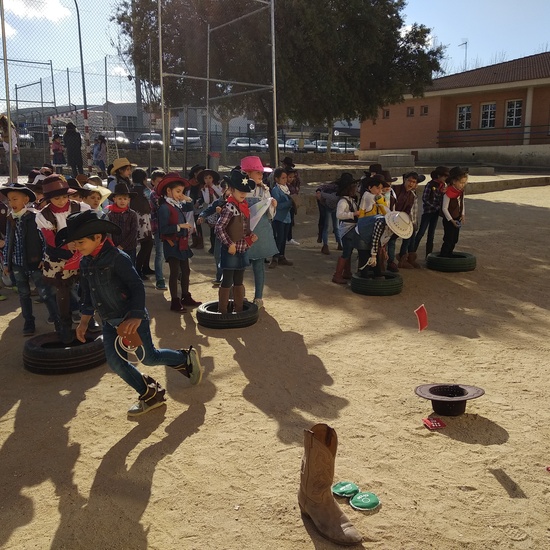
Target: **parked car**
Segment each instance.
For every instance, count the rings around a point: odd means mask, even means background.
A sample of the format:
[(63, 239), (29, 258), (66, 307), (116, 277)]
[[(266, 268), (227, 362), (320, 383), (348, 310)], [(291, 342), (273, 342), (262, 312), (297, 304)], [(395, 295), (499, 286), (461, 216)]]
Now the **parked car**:
[[(185, 128), (181, 127), (177, 127), (171, 130), (170, 143), (171, 149), (175, 151), (184, 150), (185, 140)], [(202, 139), (197, 129), (195, 128), (187, 128), (187, 150), (202, 150)]]
[(231, 140), (227, 146), (227, 151), (243, 151), (248, 152), (252, 151), (261, 152), (262, 150), (262, 146), (252, 138), (242, 137), (238, 137)]
[(119, 130), (115, 131), (105, 130), (97, 135), (103, 135), (107, 141), (112, 143), (116, 142), (117, 147), (122, 148), (130, 148), (130, 141), (127, 137), (124, 132)]
[(340, 153), (354, 153), (357, 149), (355, 145), (351, 142), (334, 142), (333, 145), (338, 148)]
[[(269, 147), (268, 138), (264, 138), (259, 141), (260, 146), (262, 147), (262, 151), (268, 151)], [(282, 138), (278, 138), (278, 147), (280, 151), (285, 149), (285, 143)]]
[(307, 139), (303, 139), (303, 144), (300, 148), (300, 139), (296, 138), (292, 138), (287, 140), (285, 144), (285, 148), (289, 151), (301, 153), (314, 152), (315, 148), (311, 140)]
[(161, 134), (148, 132), (140, 134), (136, 141), (136, 145), (138, 149), (162, 149), (163, 143)]
[[(326, 140), (316, 140), (311, 143), (315, 146), (315, 150), (320, 153), (326, 153), (327, 151), (328, 141)], [(331, 152), (336, 153), (340, 153), (340, 149), (333, 143), (332, 142), (331, 148)]]
[(19, 147), (24, 148), (34, 148), (35, 146), (35, 140), (33, 136), (27, 131), (22, 130), (18, 135), (18, 141)]

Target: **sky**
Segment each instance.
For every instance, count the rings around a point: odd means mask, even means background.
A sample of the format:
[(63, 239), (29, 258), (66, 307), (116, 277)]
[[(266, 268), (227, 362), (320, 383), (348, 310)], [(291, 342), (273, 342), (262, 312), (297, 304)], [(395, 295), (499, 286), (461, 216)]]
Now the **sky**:
[[(409, 0), (403, 13), (406, 25), (419, 22), (432, 29), (433, 41), (446, 47), (443, 68), (447, 74), (509, 60), (550, 50), (547, 26), (550, 21), (550, 0), (413, 0)], [(58, 106), (70, 102), (82, 105), (82, 91), (75, 0), (4, 0), (6, 27), (6, 40), (9, 63), (10, 93), (13, 102), (16, 87), (20, 106), (40, 107), (40, 101), (52, 103), (54, 90)], [(111, 43), (117, 39), (117, 27), (108, 21), (118, 0), (77, 0), (80, 12), (88, 104), (102, 104), (106, 98), (113, 102), (133, 101), (134, 90), (127, 76), (132, 70), (120, 62)], [(5, 99), (4, 82), (0, 82), (0, 110)], [(48, 64), (52, 60), (55, 87), (51, 85), (50, 68)], [(105, 84), (105, 56), (107, 56), (107, 88)], [(43, 84), (42, 97), (39, 92), (41, 78)], [(40, 62), (46, 65), (32, 65), (29, 61)], [(240, 0), (219, 0), (236, 2)]]

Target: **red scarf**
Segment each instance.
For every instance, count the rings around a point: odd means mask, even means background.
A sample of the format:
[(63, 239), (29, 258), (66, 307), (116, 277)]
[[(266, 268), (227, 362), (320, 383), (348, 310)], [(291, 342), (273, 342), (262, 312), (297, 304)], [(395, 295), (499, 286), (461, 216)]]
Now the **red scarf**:
[(129, 210), (129, 206), (122, 208), (118, 207), (117, 205), (113, 203), (107, 207), (110, 211), (117, 213), (121, 213), (125, 212)]
[(49, 202), (49, 207), (50, 211), (54, 213), (54, 214), (67, 212), (70, 208), (70, 201), (67, 201), (66, 205), (62, 207), (56, 207), (53, 203)]
[(245, 199), (243, 202), (239, 202), (232, 196), (230, 196), (227, 201), (227, 202), (232, 204), (236, 206), (243, 215), (248, 219), (250, 218), (250, 213), (248, 204)]
[(445, 192), (446, 195), (451, 199), (457, 198), (458, 197), (463, 194), (463, 190), (459, 190), (453, 186), (451, 185), (452, 186), (448, 186)]

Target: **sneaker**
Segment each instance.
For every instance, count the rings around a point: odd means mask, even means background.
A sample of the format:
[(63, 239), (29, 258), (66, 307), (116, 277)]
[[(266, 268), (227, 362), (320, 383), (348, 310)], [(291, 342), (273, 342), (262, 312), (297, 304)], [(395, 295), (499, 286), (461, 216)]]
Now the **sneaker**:
[(190, 293), (188, 293), (188, 294), (182, 297), (181, 302), (182, 306), (188, 306), (193, 308), (199, 306), (203, 303), (193, 299)]
[(159, 407), (160, 407), (166, 404), (165, 401), (154, 401), (149, 404), (142, 400), (139, 400), (136, 404), (131, 407), (127, 412), (128, 416), (134, 417), (139, 416)]
[(168, 290), (168, 287), (167, 287), (164, 279), (159, 279), (161, 280), (157, 280), (155, 287), (158, 290)]
[(146, 266), (142, 271), (143, 274), (146, 275), (155, 275), (155, 271), (151, 269), (149, 268), (151, 267)]
[(50, 325), (54, 325), (55, 323), (55, 319), (51, 316), (49, 316), (46, 322)]
[(4, 301), (7, 300), (7, 296), (0, 294), (0, 301)]
[(30, 324), (25, 323), (25, 325), (23, 329), (23, 336), (30, 336), (34, 335), (36, 331), (34, 323), (28, 323)]
[(39, 296), (40, 297), (38, 297), (33, 300), (35, 302), (33, 303), (39, 304), (44, 303), (44, 299)]
[(180, 350), (187, 355), (185, 363), (172, 367), (179, 372), (190, 379), (191, 385), (198, 385), (202, 379), (202, 368), (197, 351), (192, 346), (187, 350)]
[(263, 299), (258, 298), (254, 298), (253, 303), (260, 309), (264, 307), (264, 304)]
[(273, 257), (273, 258), (268, 266), (268, 268), (272, 269), (278, 266), (278, 262), (277, 258)]
[(299, 246), (301, 244), (294, 239), (291, 239), (287, 241), (287, 245), (288, 244)]
[(78, 324), (79, 324), (81, 319), (81, 315), (79, 311), (73, 311), (71, 315), (72, 321), (73, 323)]

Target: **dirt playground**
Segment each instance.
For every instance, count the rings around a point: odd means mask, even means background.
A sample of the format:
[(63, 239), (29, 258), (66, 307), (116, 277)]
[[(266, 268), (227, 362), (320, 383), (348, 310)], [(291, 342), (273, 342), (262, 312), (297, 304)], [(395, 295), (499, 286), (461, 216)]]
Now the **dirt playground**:
[[(319, 550), (339, 548), (321, 537), (308, 520), (301, 517), (296, 497), (303, 446), (303, 430), (321, 421), (330, 424), (339, 436), (334, 481), (348, 480), (379, 496), (382, 507), (370, 514), (353, 510), (345, 500), (339, 503), (366, 541), (356, 548), (394, 550), (485, 550), (550, 548), (550, 372), (547, 361), (550, 354), (550, 256), (548, 242), (550, 185), (467, 196), (467, 216), (457, 248), (477, 255), (477, 270), (465, 273), (441, 273), (425, 269), (403, 271), (404, 292), (390, 297), (365, 297), (330, 282), (338, 256), (331, 238), (331, 256), (321, 255), (316, 239), (316, 216), (299, 213), (294, 236), (302, 245), (287, 248), (287, 256), (295, 265), (267, 270), (265, 304), (258, 323), (246, 329), (220, 330), (200, 328), (192, 312), (181, 316), (169, 311), (168, 294), (154, 290), (152, 280), (146, 283), (154, 339), (160, 347), (198, 347), (206, 373), (200, 386), (192, 387), (183, 376), (164, 367), (143, 367), (167, 388), (168, 405), (131, 422), (125, 414), (137, 395), (104, 365), (82, 373), (54, 376), (32, 374), (22, 369), (23, 325), (16, 293), (3, 288), (9, 299), (0, 303), (0, 548), (14, 550), (42, 549), (92, 550)], [(431, 403), (415, 395), (415, 386), (431, 383), (463, 383), (484, 388), (485, 396), (467, 403), (466, 415), (443, 418), (448, 427), (431, 433), (421, 421), (432, 413)], [(200, 301), (215, 300), (217, 291), (210, 286), (214, 271), (212, 256), (199, 250), (192, 262), (192, 295)], [(428, 329), (419, 333), (414, 310), (423, 303), (428, 311)], [(44, 305), (35, 305), (38, 333), (49, 332)], [(252, 298), (252, 273), (246, 272), (247, 295)], [(439, 247), (443, 231), (439, 226), (435, 244)]]

